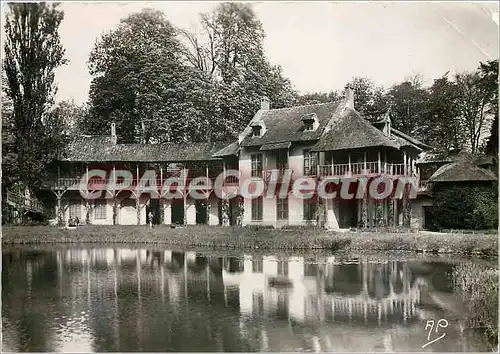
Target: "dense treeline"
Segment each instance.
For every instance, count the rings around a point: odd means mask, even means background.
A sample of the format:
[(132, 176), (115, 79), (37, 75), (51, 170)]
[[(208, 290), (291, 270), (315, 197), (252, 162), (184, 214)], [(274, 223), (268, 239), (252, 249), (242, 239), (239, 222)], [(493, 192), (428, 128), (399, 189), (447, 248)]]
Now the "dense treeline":
[[(88, 64), (92, 78), (88, 103), (80, 106), (71, 101), (54, 104), (54, 69), (65, 64), (64, 51), (59, 41), (58, 27), (64, 15), (55, 4), (32, 3), (28, 4), (10, 4), (6, 16), (6, 33), (3, 87), (3, 156), (4, 178), (11, 184), (17, 182), (36, 188), (44, 169), (63, 147), (67, 137), (74, 133), (104, 134), (115, 121), (120, 142), (162, 142), (231, 140), (236, 138), (259, 108), (262, 95), (269, 97), (273, 108), (332, 101), (342, 96), (343, 86), (335, 91), (299, 94), (284, 75), (280, 66), (271, 64), (265, 55), (263, 45), (265, 35), (262, 25), (249, 4), (222, 3), (211, 12), (200, 15), (201, 30), (195, 33), (174, 27), (160, 11), (147, 9), (124, 18), (116, 28), (98, 38), (89, 56)], [(480, 63), (474, 72), (451, 75), (447, 73), (435, 80), (430, 87), (424, 87), (418, 75), (388, 88), (380, 86), (368, 78), (356, 77), (350, 82), (356, 93), (355, 107), (370, 120), (376, 120), (389, 109), (394, 127), (431, 145), (441, 154), (465, 148), (472, 153), (497, 152), (498, 138), (498, 60)]]

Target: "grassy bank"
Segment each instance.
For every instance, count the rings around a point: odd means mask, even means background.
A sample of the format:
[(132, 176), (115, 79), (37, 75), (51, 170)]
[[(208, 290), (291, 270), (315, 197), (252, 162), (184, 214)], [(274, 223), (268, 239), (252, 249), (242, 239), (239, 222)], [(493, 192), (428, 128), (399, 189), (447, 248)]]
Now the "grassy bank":
[(498, 236), (487, 234), (463, 234), (399, 233), (351, 232), (338, 233), (310, 228), (303, 228), (283, 230), (222, 227), (194, 226), (172, 229), (166, 226), (161, 226), (150, 229), (144, 226), (84, 226), (76, 230), (66, 230), (48, 226), (13, 226), (3, 228), (2, 240), (4, 244), (38, 244), (61, 243), (134, 243), (167, 244), (180, 247), (217, 247), (251, 249), (311, 250), (318, 249), (333, 251), (345, 250), (354, 251), (401, 251), (460, 254), (465, 255), (497, 256)]
[(498, 269), (493, 268), (471, 263), (463, 263), (456, 267), (453, 273), (454, 285), (456, 290), (461, 296), (464, 308), (466, 328), (483, 332), (491, 346), (495, 349), (498, 347)]

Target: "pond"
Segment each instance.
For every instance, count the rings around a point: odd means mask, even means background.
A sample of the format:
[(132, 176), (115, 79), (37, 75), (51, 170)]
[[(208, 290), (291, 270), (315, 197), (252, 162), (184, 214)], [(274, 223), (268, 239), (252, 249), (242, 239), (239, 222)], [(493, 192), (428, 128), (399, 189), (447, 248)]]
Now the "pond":
[(2, 254), (2, 294), (3, 350), (36, 352), (181, 351), (196, 352), (219, 351), (330, 351), (485, 351), (490, 349), (480, 335), (460, 331), (461, 309), (452, 289), (450, 274), (456, 262), (439, 258), (420, 258), (413, 255), (401, 256), (300, 255), (224, 253), (207, 250), (176, 251), (152, 247), (147, 249), (106, 246), (70, 246), (54, 248), (4, 247)]

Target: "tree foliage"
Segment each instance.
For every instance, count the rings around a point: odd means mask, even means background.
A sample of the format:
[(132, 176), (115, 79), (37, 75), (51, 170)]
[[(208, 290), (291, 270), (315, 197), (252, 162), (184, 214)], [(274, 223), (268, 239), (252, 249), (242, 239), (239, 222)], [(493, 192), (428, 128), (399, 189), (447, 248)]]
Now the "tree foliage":
[(498, 227), (498, 191), (495, 186), (481, 185), (462, 185), (444, 186), (436, 186), (433, 191), (433, 196), (432, 219), (434, 222), (434, 228), (439, 229), (494, 229)]
[(280, 108), (292, 105), (296, 99), (296, 93), (293, 89), (290, 81), (284, 77), (281, 67), (270, 64), (264, 54), (263, 43), (265, 36), (262, 26), (249, 4), (222, 3), (211, 13), (206, 13), (201, 15), (202, 34), (198, 35), (186, 31), (182, 31), (187, 41), (186, 60), (209, 80), (213, 91), (211, 106), (212, 117), (211, 125), (224, 137), (235, 138), (245, 127), (259, 108), (261, 98), (266, 95), (270, 100), (273, 108)]
[(54, 82), (54, 72), (56, 68), (66, 63), (64, 56), (64, 50), (61, 44), (58, 29), (63, 17), (63, 12), (57, 9), (58, 4), (36, 3), (9, 3), (5, 24), (5, 36), (3, 69), (4, 73), (2, 88), (11, 105), (11, 111), (2, 123), (9, 128), (10, 140), (11, 145), (8, 149), (10, 160), (15, 159), (15, 168), (9, 171), (11, 177), (30, 189), (35, 189), (39, 184), (46, 166), (55, 157), (62, 146), (63, 137), (58, 134), (58, 130), (51, 116), (51, 109), (56, 91), (56, 86)]
[(498, 133), (499, 103), (499, 95), (498, 91), (499, 85), (498, 79), (499, 75), (498, 68), (498, 60), (494, 60), (484, 63), (480, 63), (479, 71), (479, 75), (481, 79), (481, 84), (484, 91), (488, 98), (488, 108), (487, 112), (493, 117), (493, 122), (491, 126), (490, 135), (485, 149), (487, 154), (498, 156)]
[(160, 11), (145, 9), (141, 12), (133, 14), (122, 20), (118, 28), (101, 36), (97, 41), (90, 55), (89, 62), (90, 73), (93, 77), (90, 89), (90, 112), (82, 125), (88, 133), (100, 133), (104, 129), (108, 130), (112, 122), (116, 123), (119, 142), (143, 142), (179, 141), (195, 138), (192, 133), (198, 128), (198, 120), (204, 114), (197, 103), (208, 99), (203, 89), (203, 82), (197, 73), (183, 63), (181, 46), (175, 29)]
[(419, 76), (414, 77), (394, 86), (388, 91), (388, 100), (390, 103), (392, 125), (397, 129), (406, 134), (420, 138), (425, 136), (423, 127), (425, 126), (428, 113), (427, 105), (429, 93), (422, 87), (422, 83)]

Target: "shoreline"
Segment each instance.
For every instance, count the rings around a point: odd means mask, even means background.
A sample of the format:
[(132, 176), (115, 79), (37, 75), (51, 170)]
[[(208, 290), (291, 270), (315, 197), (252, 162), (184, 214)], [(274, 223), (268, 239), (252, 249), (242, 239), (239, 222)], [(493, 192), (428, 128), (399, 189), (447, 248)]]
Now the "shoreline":
[(353, 231), (341, 232), (328, 231), (313, 228), (281, 229), (260, 229), (239, 227), (190, 226), (172, 229), (168, 226), (157, 226), (151, 229), (144, 226), (104, 226), (88, 225), (75, 230), (69, 230), (48, 226), (3, 226), (2, 231), (2, 245), (96, 244), (125, 244), (168, 245), (176, 247), (196, 247), (218, 249), (266, 250), (328, 252), (365, 252), (369, 251), (386, 252), (410, 252), (420, 254), (443, 254), (494, 258), (498, 257), (498, 234), (464, 233), (434, 233), (425, 231), (415, 232), (379, 232), (369, 231), (357, 232)]

